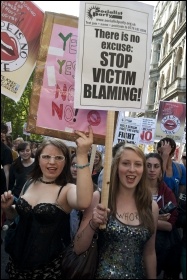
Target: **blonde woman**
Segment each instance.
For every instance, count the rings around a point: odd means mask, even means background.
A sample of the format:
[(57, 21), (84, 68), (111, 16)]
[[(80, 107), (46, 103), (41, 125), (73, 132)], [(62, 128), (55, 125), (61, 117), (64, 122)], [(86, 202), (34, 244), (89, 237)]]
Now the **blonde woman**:
[[(101, 196), (96, 192), (89, 208), (84, 211), (83, 218), (81, 222), (80, 227), (75, 237), (74, 246), (77, 255), (85, 251), (90, 246), (94, 233), (98, 231), (99, 256), (95, 279), (156, 279), (156, 265), (155, 238), (158, 216), (158, 206), (152, 199), (151, 193), (145, 182), (146, 178), (145, 156), (138, 146), (126, 144), (118, 149), (113, 159), (111, 170), (109, 200), (109, 209), (106, 209), (99, 201)], [(106, 224), (106, 230), (99, 230), (99, 225)]]

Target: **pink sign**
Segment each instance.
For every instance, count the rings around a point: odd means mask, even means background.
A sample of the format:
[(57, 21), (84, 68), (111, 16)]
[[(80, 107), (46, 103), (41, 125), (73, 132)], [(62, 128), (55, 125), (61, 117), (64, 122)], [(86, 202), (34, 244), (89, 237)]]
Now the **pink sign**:
[(83, 110), (74, 108), (74, 96), (76, 93), (74, 92), (76, 59), (77, 49), (77, 36), (78, 30), (75, 28), (54, 23), (46, 60), (43, 80), (43, 84), (41, 88), (40, 97), (38, 108), (36, 125), (40, 127), (67, 132), (72, 132), (77, 129), (83, 131), (87, 130), (88, 125), (91, 125), (94, 133), (105, 136), (106, 132), (106, 125), (107, 111), (93, 110)]

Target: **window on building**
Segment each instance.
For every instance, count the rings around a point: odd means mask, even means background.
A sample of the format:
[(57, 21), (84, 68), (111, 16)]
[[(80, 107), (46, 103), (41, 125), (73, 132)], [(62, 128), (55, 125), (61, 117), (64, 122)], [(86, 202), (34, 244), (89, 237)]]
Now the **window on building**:
[(161, 44), (158, 44), (157, 47), (157, 63), (159, 61), (160, 57)]
[(168, 49), (168, 34), (167, 32), (164, 39), (163, 48), (163, 58), (166, 54)]
[(184, 1), (180, 1), (180, 6), (179, 21), (179, 25), (182, 21), (183, 22), (184, 19), (186, 19), (186, 2)]
[(177, 51), (177, 52), (174, 64), (174, 70), (173, 75), (174, 81), (177, 77), (181, 77), (182, 63), (182, 47), (179, 47)]
[(174, 35), (175, 29), (175, 21), (174, 21), (172, 26), (170, 39), (172, 40)]
[(165, 78), (163, 73), (160, 79), (160, 84), (158, 96), (158, 103), (160, 101), (164, 94), (164, 82)]
[(169, 66), (169, 68), (167, 72), (166, 81), (166, 87), (168, 87), (170, 79), (171, 66)]
[(168, 11), (168, 15), (171, 15), (172, 5), (170, 5)]

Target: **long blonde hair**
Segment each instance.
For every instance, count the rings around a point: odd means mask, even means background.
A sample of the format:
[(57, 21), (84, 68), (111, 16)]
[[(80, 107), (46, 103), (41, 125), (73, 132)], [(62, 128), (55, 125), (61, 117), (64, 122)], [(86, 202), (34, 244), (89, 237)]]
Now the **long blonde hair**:
[(135, 201), (137, 209), (141, 223), (153, 233), (154, 231), (154, 222), (152, 212), (152, 196), (149, 188), (146, 184), (146, 159), (144, 154), (140, 148), (135, 145), (131, 144), (125, 144), (122, 146), (117, 150), (116, 154), (113, 159), (111, 169), (110, 181), (109, 200), (109, 207), (111, 211), (111, 214), (115, 216), (116, 214), (116, 200), (117, 194), (119, 190), (119, 182), (120, 184), (118, 173), (118, 168), (120, 159), (123, 152), (128, 149), (129, 150), (134, 151), (143, 161), (143, 173), (141, 178), (137, 186), (136, 185), (135, 196)]

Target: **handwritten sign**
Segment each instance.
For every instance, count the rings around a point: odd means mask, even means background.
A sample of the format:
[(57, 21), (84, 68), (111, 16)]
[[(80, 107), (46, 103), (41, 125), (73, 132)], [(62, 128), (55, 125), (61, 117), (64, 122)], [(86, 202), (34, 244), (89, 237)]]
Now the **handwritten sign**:
[(41, 40), (41, 45), (37, 62), (36, 74), (34, 80), (33, 90), (30, 105), (30, 113), (27, 130), (30, 132), (46, 135), (72, 141), (76, 140), (75, 130), (87, 131), (88, 125), (92, 126), (94, 134), (94, 143), (99, 144), (103, 144), (105, 139), (106, 127), (106, 122), (107, 112), (89, 109), (90, 110), (81, 110), (74, 107), (75, 83), (75, 74), (77, 47), (78, 18), (77, 17), (46, 12)]

